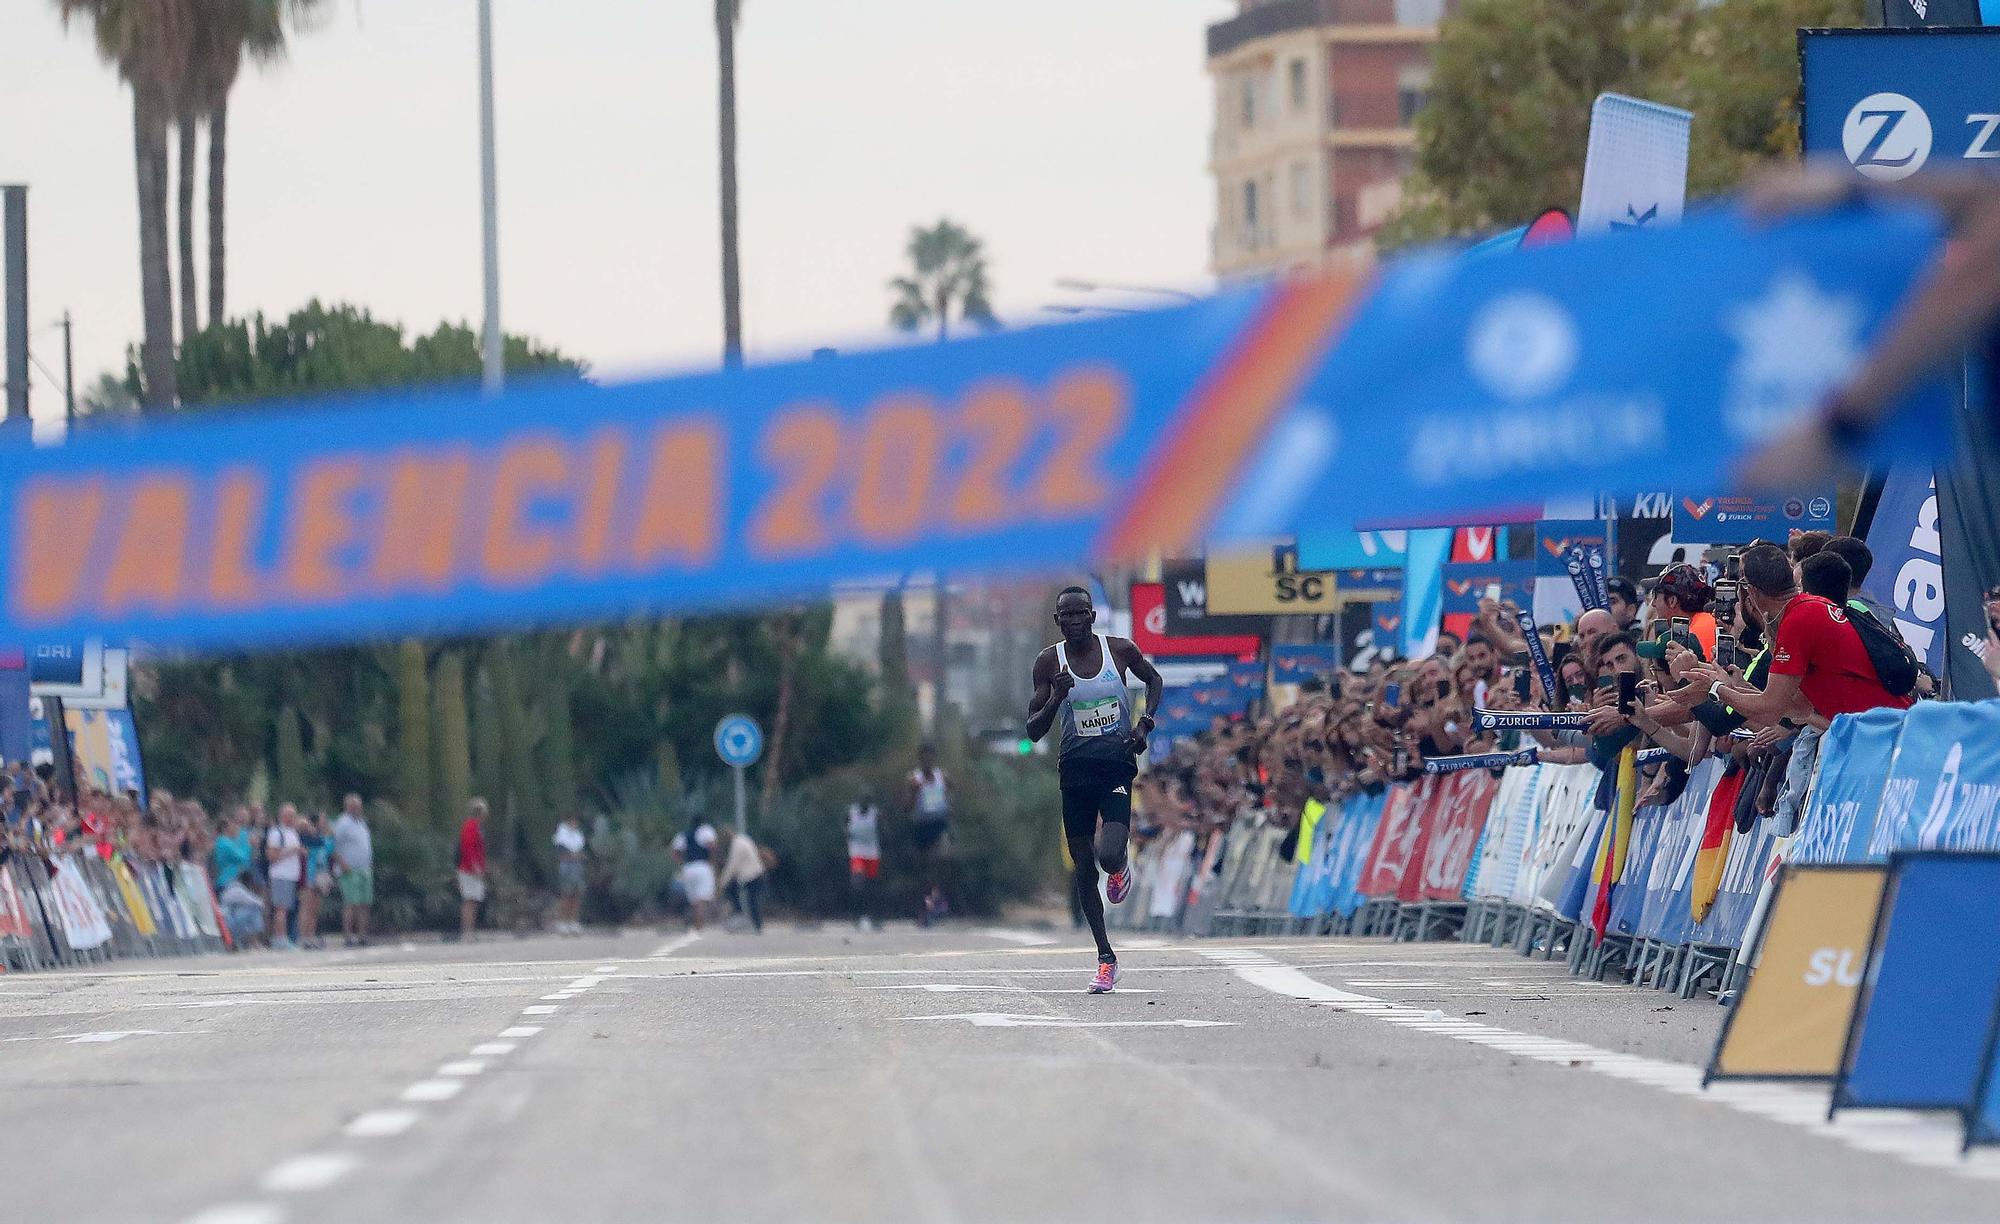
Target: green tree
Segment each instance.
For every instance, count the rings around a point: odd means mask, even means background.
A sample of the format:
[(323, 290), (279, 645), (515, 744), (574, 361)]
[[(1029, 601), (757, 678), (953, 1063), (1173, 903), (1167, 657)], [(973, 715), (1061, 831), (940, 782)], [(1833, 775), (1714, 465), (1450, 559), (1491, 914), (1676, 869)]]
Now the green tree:
[[(475, 793), (485, 798), (496, 813), (503, 815), (507, 787), (504, 742), (490, 667), (477, 673), (474, 686), (472, 728), (474, 738), (473, 757)], [(448, 818), (455, 819), (458, 813), (448, 813)]]
[(1860, 0), (1467, 0), (1440, 26), (1430, 102), (1418, 117), (1416, 168), (1405, 184), (1404, 204), (1378, 238), (1385, 249), (1452, 235), (1476, 234), (1522, 223), (1549, 206), (1575, 207), (1580, 194), (1592, 104), (1601, 92), (1618, 92), (1685, 107), (1693, 112), (1688, 183), (1693, 197), (1730, 189), (1756, 164), (1796, 152), (1796, 30), (1803, 26), (1860, 24)]
[(970, 323), (986, 331), (1000, 326), (989, 302), (988, 270), (982, 243), (968, 231), (948, 219), (941, 219), (933, 228), (913, 227), (905, 250), (910, 262), (909, 274), (893, 278), (888, 284), (896, 296), (890, 310), (890, 322), (902, 331), (913, 332), (926, 325), (935, 326), (938, 341), (948, 340), (953, 320)]
[(423, 823), (437, 819), (433, 811), (430, 733), (431, 712), (424, 646), (414, 640), (404, 640), (397, 648), (397, 686), (399, 697), (398, 746), (400, 810), (413, 820)]
[(447, 825), (465, 810), (472, 793), (472, 785), (467, 696), (463, 656), (457, 649), (447, 649), (442, 652), (436, 667), (432, 694), (434, 714), (433, 739), (436, 772), (435, 809), (440, 823)]
[(882, 598), (879, 631), (879, 683), (881, 719), (892, 742), (902, 743), (915, 731), (916, 703), (909, 670), (907, 629), (902, 588), (898, 586), (885, 591)]
[(546, 878), (554, 878), (554, 855), (551, 841), (556, 823), (565, 815), (578, 814), (577, 758), (572, 715), (572, 680), (566, 658), (559, 658), (544, 670), (536, 684), (545, 732), (539, 746), (540, 775), (546, 787), (541, 810), (547, 813), (546, 828), (537, 827), (531, 847), (534, 860), (541, 865)]
[(535, 740), (509, 640), (498, 639), (489, 644), (488, 665), (501, 740), (503, 793), (486, 797), (502, 818), (498, 845), (504, 862), (515, 863), (523, 838), (531, 839), (547, 825), (552, 834), (552, 823), (545, 820), (542, 791), (537, 781)]

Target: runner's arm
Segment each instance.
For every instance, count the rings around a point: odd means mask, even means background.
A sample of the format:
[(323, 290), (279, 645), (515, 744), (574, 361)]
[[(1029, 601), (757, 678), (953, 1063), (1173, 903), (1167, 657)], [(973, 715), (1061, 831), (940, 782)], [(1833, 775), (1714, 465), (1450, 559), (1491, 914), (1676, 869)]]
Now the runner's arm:
[(1056, 667), (1053, 649), (1046, 649), (1037, 659), (1033, 670), (1034, 690), (1026, 725), (1027, 734), (1031, 740), (1039, 742), (1046, 736), (1053, 724), (1061, 703), (1061, 695), (1056, 692)]
[(1123, 670), (1140, 679), (1146, 685), (1146, 711), (1143, 716), (1150, 725), (1156, 725), (1156, 716), (1163, 699), (1164, 681), (1161, 675), (1132, 641), (1111, 637), (1108, 641), (1115, 660)]

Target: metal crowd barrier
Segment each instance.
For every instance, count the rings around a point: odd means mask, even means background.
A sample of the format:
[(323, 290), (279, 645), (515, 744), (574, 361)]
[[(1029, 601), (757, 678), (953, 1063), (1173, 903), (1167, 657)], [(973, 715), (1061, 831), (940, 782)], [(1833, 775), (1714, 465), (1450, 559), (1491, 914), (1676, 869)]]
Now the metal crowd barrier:
[(225, 950), (226, 945), (207, 874), (198, 863), (159, 864), (115, 854), (109, 861), (87, 849), (45, 857), (13, 853), (0, 868), (0, 956), (9, 970), (27, 971), (105, 962), (111, 959), (209, 954)]

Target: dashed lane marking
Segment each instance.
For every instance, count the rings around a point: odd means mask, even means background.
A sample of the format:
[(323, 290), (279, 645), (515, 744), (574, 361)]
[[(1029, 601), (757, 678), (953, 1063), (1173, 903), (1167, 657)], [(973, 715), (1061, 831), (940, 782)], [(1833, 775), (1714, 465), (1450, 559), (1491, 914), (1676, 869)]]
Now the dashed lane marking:
[(356, 1167), (360, 1161), (351, 1154), (335, 1152), (310, 1154), (285, 1160), (265, 1174), (260, 1183), (265, 1192), (282, 1193), (317, 1191), (329, 1187)]
[[(921, 984), (900, 984), (865, 986), (859, 989), (882, 991), (921, 991), (933, 993), (995, 992), (1014, 994), (1065, 995), (1089, 993), (1083, 986), (1073, 989), (1045, 989), (992, 984), (925, 983)], [(1161, 992), (1144, 989), (1129, 989), (1120, 987), (1116, 993), (1123, 994), (1152, 994)]]
[(284, 1218), (281, 1209), (274, 1204), (252, 1202), (248, 1203), (225, 1203), (208, 1208), (189, 1218), (185, 1224), (278, 1224)]
[(435, 1073), (440, 1076), (468, 1077), (482, 1074), (488, 1064), (482, 1059), (467, 1059), (451, 1061), (441, 1064)]
[(1002, 928), (986, 928), (976, 932), (978, 935), (1030, 947), (1054, 946), (1058, 942), (1055, 938), (1034, 932)]
[(558, 1005), (529, 1005), (522, 1009), (522, 1014), (530, 1016), (546, 1016), (556, 1014), (559, 1009)]
[(372, 1110), (364, 1113), (351, 1120), (344, 1129), (344, 1133), (351, 1138), (385, 1138), (400, 1135), (412, 1127), (421, 1116), (415, 1110)]
[(463, 1079), (429, 1079), (419, 1081), (407, 1087), (400, 1098), (405, 1101), (419, 1103), (447, 1101), (458, 1095), (465, 1086)]
[(518, 1048), (516, 1043), (509, 1041), (495, 1041), (482, 1043), (472, 1047), (470, 1053), (477, 1057), (490, 1057), (508, 1054)]
[(544, 1030), (539, 1026), (514, 1026), (503, 1030), (499, 1035), (502, 1039), (518, 1039), (532, 1037)]
[(701, 932), (689, 932), (668, 942), (650, 954), (650, 958), (659, 958), (668, 957), (693, 944), (701, 938)]
[(1234, 1027), (1235, 1022), (1182, 1019), (1150, 1020), (1088, 1020), (1058, 1016), (999, 1013), (960, 1013), (956, 1014), (901, 1017), (906, 1021), (960, 1021), (979, 1027), (1105, 1028), (1195, 1028)]

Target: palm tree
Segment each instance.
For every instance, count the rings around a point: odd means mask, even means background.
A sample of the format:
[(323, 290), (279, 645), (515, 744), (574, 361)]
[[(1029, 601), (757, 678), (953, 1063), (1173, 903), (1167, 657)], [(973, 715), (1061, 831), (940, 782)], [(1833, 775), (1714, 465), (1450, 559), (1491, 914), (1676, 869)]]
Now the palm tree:
[(943, 218), (933, 228), (913, 227), (907, 248), (913, 275), (893, 278), (889, 286), (898, 295), (890, 311), (890, 322), (901, 330), (911, 332), (928, 323), (935, 323), (940, 342), (948, 338), (955, 310), (958, 318), (988, 330), (999, 326), (990, 306), (986, 263), (981, 242), (962, 227)]
[(206, 118), (209, 138), (207, 200), (208, 251), (207, 316), (212, 325), (225, 317), (226, 234), (225, 229), (227, 125), (229, 99), (246, 57), (262, 65), (281, 60), (285, 54), (287, 9), (295, 23), (304, 20), (323, 0), (211, 0), (202, 5), (191, 66), (193, 107), (182, 118), (181, 202), (182, 296), (185, 332), (192, 332), (197, 281), (192, 266), (192, 122), (198, 117)]
[(723, 309), (725, 334), (725, 366), (738, 367), (742, 359), (742, 333), (738, 238), (738, 195), (735, 75), (735, 35), (741, 19), (743, 0), (714, 0), (714, 15), (718, 40), (719, 98), (719, 164)]
[(65, 26), (76, 18), (90, 20), (100, 58), (114, 66), (133, 91), (135, 163), (140, 231), (141, 296), (144, 322), (141, 353), (146, 409), (170, 408), (176, 399), (172, 286), (167, 230), (168, 124), (186, 108), (187, 67), (193, 48), (197, 0), (55, 0)]

